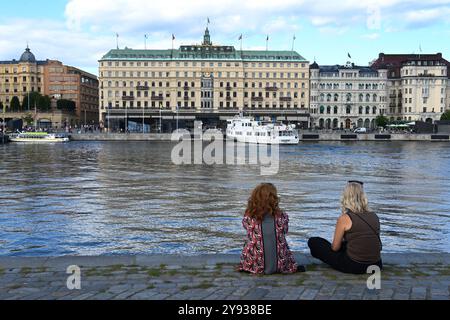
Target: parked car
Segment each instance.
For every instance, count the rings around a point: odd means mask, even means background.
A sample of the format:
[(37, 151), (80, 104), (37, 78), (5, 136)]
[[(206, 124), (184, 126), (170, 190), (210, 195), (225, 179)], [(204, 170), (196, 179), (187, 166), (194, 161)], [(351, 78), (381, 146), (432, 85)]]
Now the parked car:
[(358, 128), (354, 130), (354, 133), (367, 133), (367, 129), (363, 127), (362, 128)]

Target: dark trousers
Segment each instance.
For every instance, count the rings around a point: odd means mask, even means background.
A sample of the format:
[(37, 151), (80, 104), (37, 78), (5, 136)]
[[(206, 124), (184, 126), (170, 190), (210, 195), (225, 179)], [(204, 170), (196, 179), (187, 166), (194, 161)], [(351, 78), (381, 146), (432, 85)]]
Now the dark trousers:
[(345, 243), (339, 252), (332, 251), (332, 246), (330, 242), (322, 238), (312, 238), (307, 242), (313, 257), (318, 259), (329, 265), (334, 269), (344, 273), (357, 274), (365, 274), (369, 266), (376, 265), (382, 268), (382, 261), (380, 260), (379, 262), (371, 264), (367, 264), (356, 262), (347, 256)]

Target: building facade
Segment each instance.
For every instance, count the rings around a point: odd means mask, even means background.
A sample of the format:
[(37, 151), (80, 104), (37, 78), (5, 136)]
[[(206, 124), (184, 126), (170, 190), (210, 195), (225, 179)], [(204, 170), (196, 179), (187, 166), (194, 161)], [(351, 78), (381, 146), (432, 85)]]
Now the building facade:
[(449, 78), (450, 64), (447, 60), (443, 59), (441, 53), (433, 54), (408, 54), (404, 55), (400, 54), (388, 54), (380, 53), (378, 59), (373, 62), (372, 67), (377, 69), (388, 70), (388, 91), (389, 103), (387, 113), (390, 120), (419, 121), (433, 122), (440, 119), (443, 112), (450, 107), (449, 92)]
[(162, 117), (165, 132), (174, 129), (175, 118), (189, 126), (197, 119), (215, 126), (239, 113), (261, 117), (296, 122), (307, 127), (309, 111), (309, 62), (294, 51), (257, 51), (237, 50), (232, 46), (221, 46), (212, 44), (208, 28), (206, 29), (202, 44), (182, 46), (178, 49), (170, 50), (136, 50), (128, 49), (112, 50), (99, 61), (100, 89), (100, 120), (106, 127), (128, 129), (128, 122), (143, 123), (151, 126), (153, 131)]
[(366, 67), (356, 66), (348, 61), (346, 65), (320, 66), (315, 62), (310, 66), (311, 96), (310, 108), (311, 114), (311, 127), (323, 129), (352, 129), (358, 127), (364, 127), (371, 129), (376, 127), (376, 117), (386, 114), (387, 100), (387, 70), (381, 69), (377, 70), (370, 67)]
[(44, 67), (44, 92), (52, 98), (59, 99), (73, 100), (76, 104), (76, 115), (81, 124), (87, 124), (98, 123), (99, 89), (99, 85), (97, 77), (82, 70), (69, 66), (63, 65), (60, 61), (48, 60)]
[[(4, 61), (0, 61), (0, 101), (6, 108), (6, 110), (11, 116), (19, 114), (10, 109), (13, 97), (17, 97), (21, 104), (29, 93), (36, 92), (50, 97), (57, 100), (62, 99), (73, 100), (76, 104), (76, 117), (69, 117), (68, 125), (72, 126), (98, 122), (98, 107), (99, 103), (98, 84), (98, 80), (96, 76), (54, 60), (37, 60), (31, 50), (27, 47), (19, 60)], [(34, 106), (27, 106), (22, 106), (22, 112), (34, 112)]]

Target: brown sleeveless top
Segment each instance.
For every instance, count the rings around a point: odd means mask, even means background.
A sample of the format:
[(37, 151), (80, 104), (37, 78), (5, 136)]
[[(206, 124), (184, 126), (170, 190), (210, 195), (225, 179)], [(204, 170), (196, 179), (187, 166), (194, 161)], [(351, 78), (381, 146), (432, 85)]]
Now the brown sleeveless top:
[(348, 210), (347, 210), (346, 214), (352, 219), (352, 228), (346, 232), (344, 237), (347, 242), (347, 254), (352, 260), (363, 263), (378, 263), (381, 259), (381, 255), (382, 245), (379, 237), (380, 233), (380, 224), (378, 216), (374, 213), (370, 212), (364, 213), (354, 213)]

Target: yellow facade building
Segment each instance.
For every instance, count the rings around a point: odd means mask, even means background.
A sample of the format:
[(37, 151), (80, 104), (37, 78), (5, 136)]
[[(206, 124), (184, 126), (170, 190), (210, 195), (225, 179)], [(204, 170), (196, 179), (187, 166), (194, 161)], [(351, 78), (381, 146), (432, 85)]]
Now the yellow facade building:
[(164, 131), (173, 130), (177, 119), (188, 128), (193, 125), (194, 120), (199, 120), (211, 126), (222, 126), (225, 120), (240, 113), (261, 118), (283, 120), (298, 123), (302, 126), (308, 126), (309, 108), (309, 62), (295, 51), (260, 51), (238, 50), (232, 46), (213, 45), (210, 38), (209, 30), (206, 29), (202, 43), (198, 45), (188, 45), (172, 50), (133, 50), (128, 48), (112, 50), (105, 55), (99, 62), (100, 98), (100, 122), (114, 130), (131, 130), (142, 124), (149, 127), (151, 131), (156, 130), (162, 121)]

